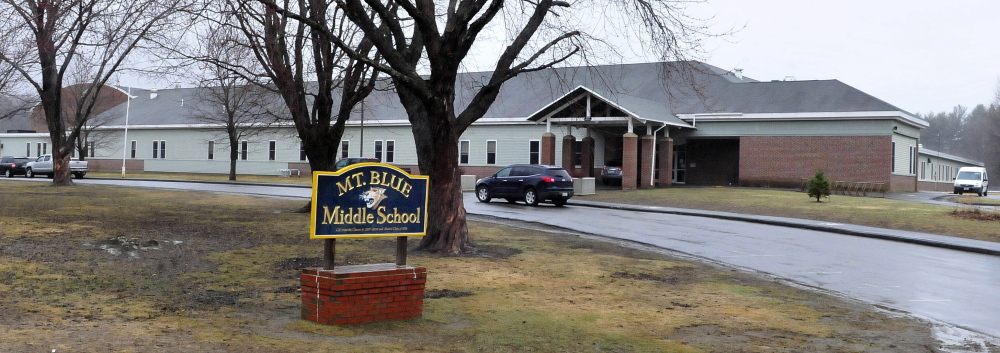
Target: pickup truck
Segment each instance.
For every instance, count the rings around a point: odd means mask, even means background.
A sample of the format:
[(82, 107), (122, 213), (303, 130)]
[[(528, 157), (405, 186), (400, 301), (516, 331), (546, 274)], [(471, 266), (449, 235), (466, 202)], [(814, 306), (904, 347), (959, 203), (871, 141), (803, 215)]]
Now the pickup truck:
[[(39, 157), (34, 161), (30, 162), (25, 165), (26, 173), (27, 178), (33, 178), (39, 174), (46, 175), (51, 178), (54, 174), (53, 159), (50, 153)], [(74, 159), (70, 161), (70, 170), (76, 179), (82, 179), (89, 170), (87, 161), (81, 161)]]

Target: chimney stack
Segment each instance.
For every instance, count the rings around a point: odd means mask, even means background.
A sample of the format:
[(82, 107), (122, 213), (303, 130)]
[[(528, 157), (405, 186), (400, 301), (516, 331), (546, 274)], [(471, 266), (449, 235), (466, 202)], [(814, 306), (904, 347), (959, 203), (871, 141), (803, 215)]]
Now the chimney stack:
[(742, 80), (743, 78), (743, 69), (741, 68), (736, 68), (735, 70), (734, 68), (734, 73), (736, 77), (736, 78)]
[(158, 90), (155, 88), (151, 89), (150, 90), (150, 99), (154, 99), (156, 98), (158, 94)]

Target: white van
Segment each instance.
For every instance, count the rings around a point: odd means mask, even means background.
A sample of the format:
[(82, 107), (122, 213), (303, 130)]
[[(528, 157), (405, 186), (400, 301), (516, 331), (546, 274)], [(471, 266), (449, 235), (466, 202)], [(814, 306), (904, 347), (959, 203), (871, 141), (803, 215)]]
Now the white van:
[(954, 193), (961, 195), (965, 192), (976, 193), (980, 196), (984, 196), (988, 195), (988, 176), (985, 168), (979, 167), (963, 167), (959, 169), (958, 176), (954, 178)]

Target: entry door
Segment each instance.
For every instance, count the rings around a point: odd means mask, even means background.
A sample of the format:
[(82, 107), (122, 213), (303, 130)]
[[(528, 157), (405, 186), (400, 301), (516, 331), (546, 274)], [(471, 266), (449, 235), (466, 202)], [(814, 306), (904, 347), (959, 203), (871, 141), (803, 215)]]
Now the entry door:
[(674, 150), (673, 155), (673, 182), (681, 184), (685, 183), (687, 159), (686, 161), (686, 151), (681, 149), (679, 150)]

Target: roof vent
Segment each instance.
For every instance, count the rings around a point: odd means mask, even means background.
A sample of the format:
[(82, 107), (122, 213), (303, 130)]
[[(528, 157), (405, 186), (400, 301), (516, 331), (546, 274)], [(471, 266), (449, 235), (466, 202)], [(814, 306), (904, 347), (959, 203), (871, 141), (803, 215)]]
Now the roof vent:
[(154, 99), (156, 98), (158, 94), (158, 90), (155, 88), (151, 89), (150, 90), (150, 99)]
[(175, 81), (175, 87), (176, 89), (180, 89), (181, 87), (181, 82), (179, 81)]
[(793, 76), (785, 76), (784, 79), (784, 81), (796, 81), (795, 77)]
[(736, 68), (735, 70), (734, 68), (734, 73), (736, 77), (736, 78), (742, 80), (743, 78), (743, 69), (741, 68)]

